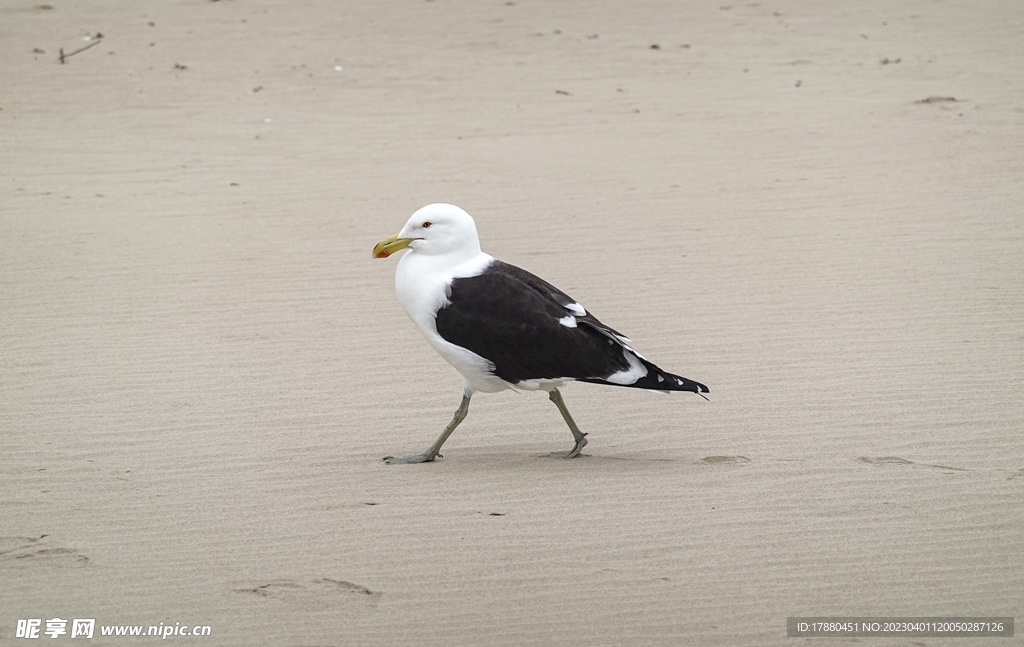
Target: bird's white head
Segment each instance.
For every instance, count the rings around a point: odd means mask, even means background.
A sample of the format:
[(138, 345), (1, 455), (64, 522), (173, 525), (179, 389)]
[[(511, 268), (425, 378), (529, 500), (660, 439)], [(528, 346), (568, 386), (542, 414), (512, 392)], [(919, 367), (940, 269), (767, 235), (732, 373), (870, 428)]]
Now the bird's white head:
[(401, 249), (408, 248), (417, 254), (434, 255), (456, 254), (466, 260), (480, 254), (479, 239), (473, 218), (465, 211), (457, 206), (441, 203), (436, 203), (424, 207), (416, 211), (398, 234), (380, 241), (373, 249), (373, 258), (385, 258)]

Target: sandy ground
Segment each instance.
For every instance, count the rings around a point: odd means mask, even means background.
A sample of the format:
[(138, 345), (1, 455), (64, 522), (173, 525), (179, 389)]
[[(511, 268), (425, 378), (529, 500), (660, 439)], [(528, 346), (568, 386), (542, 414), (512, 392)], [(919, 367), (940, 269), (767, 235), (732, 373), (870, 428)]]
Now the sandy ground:
[[(787, 616), (1024, 616), (1024, 52), (1024, 6), (1017, 0), (709, 3), (489, 1), (51, 2), (4, 0), (0, 19), (0, 641), (14, 641), (17, 618), (95, 618), (98, 625), (211, 625), (211, 637), (167, 639), (196, 645), (784, 645)], [(434, 200), (458, 203), (476, 216), (485, 250), (545, 277), (574, 296), (661, 366), (710, 385), (711, 401), (586, 385), (566, 388), (566, 402), (592, 441), (578, 461), (549, 459), (572, 441), (555, 408), (541, 394), (480, 395), (437, 463), (386, 467), (380, 457), (425, 450), (458, 405), (462, 379), (425, 344), (398, 306), (393, 291), (394, 260), (372, 261), (369, 248)], [(58, 49), (71, 52), (101, 33), (102, 43), (58, 63)], [(96, 638), (90, 644), (158, 644), (154, 639)]]

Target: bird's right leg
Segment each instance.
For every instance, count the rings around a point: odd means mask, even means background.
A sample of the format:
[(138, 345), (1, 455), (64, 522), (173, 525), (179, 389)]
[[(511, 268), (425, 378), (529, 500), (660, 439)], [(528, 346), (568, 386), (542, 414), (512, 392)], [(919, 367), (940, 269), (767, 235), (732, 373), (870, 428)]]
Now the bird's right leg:
[(452, 420), (431, 447), (425, 453), (400, 457), (387, 457), (383, 460), (389, 464), (404, 464), (428, 462), (433, 461), (439, 454), (441, 447), (455, 429), (465, 418), (467, 414), (472, 393), (465, 393), (461, 403), (456, 411)]
[(580, 452), (587, 443), (586, 434), (581, 432), (566, 407), (560, 393), (556, 387), (549, 392), (549, 398), (558, 408), (573, 435), (575, 443), (573, 448), (568, 453), (563, 455), (559, 454), (563, 459), (571, 459), (579, 455)]

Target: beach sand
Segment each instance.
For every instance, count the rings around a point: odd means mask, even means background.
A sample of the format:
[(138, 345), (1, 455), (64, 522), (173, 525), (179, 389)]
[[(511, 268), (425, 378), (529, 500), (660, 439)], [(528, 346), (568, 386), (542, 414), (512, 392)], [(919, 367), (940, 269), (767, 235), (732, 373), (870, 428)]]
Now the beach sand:
[[(20, 619), (96, 619), (95, 645), (158, 644), (153, 638), (102, 638), (99, 625), (211, 626), (211, 636), (167, 638), (181, 645), (788, 645), (786, 618), (804, 616), (1024, 616), (1024, 47), (1024, 9), (1018, 0), (710, 3), (516, 2), (52, 2), (29, 0), (0, 6), (0, 483), (0, 641), (13, 641)], [(710, 385), (710, 401), (583, 384), (564, 388), (565, 401), (591, 442), (578, 460), (552, 459), (572, 443), (558, 412), (541, 393), (482, 394), (433, 464), (387, 466), (381, 457), (423, 451), (447, 423), (461, 396), (461, 377), (425, 344), (395, 301), (394, 260), (372, 261), (369, 250), (426, 203), (457, 203), (475, 216), (485, 251), (536, 273), (569, 293), (661, 367)]]

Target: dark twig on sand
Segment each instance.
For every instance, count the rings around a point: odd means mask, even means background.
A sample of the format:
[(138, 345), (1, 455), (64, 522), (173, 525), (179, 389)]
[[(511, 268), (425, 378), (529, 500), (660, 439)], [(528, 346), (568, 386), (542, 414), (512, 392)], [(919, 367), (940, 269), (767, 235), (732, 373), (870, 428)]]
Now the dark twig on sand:
[(84, 51), (102, 42), (102, 38), (97, 38), (88, 44), (78, 49), (67, 54), (65, 54), (63, 48), (60, 48), (60, 53), (59, 60), (61, 64), (65, 64), (65, 59)]

